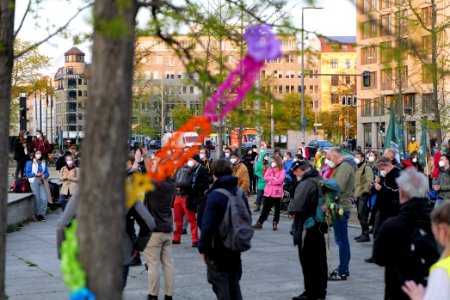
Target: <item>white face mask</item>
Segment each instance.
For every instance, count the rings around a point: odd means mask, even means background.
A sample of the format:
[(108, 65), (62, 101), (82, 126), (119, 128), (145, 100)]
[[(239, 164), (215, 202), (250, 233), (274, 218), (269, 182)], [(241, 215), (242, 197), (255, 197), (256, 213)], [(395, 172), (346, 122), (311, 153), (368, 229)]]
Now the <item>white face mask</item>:
[(368, 159), (370, 163), (371, 162), (374, 162), (375, 161), (375, 157), (371, 156), (370, 155)]
[(334, 168), (335, 167), (335, 163), (330, 160), (326, 159), (325, 161), (325, 165), (326, 163), (330, 168)]
[(246, 152), (250, 155), (252, 154), (252, 151), (250, 151)]
[(439, 161), (439, 167), (444, 167), (445, 166), (445, 162), (443, 161)]
[(35, 157), (37, 160), (40, 160), (42, 156), (40, 155), (42, 154), (36, 154)]
[(269, 157), (267, 156), (263, 158), (265, 159), (263, 160), (269, 161)]
[(412, 161), (413, 163), (417, 163), (417, 158), (413, 158)]
[(293, 159), (294, 163), (295, 162), (299, 160), (296, 158)]
[(194, 167), (194, 162), (191, 160), (190, 159), (187, 163), (187, 166), (191, 168)]
[(70, 159), (68, 162), (67, 160), (67, 165), (71, 166), (73, 163), (72, 159), (71, 161)]
[(287, 157), (283, 157), (283, 160), (286, 161), (288, 160)]
[(206, 156), (206, 154), (200, 153), (199, 155), (200, 159), (204, 159)]
[(380, 174), (381, 177), (385, 177), (387, 175), (387, 171), (385, 170), (380, 170), (379, 174)]
[(414, 142), (415, 140), (415, 138), (410, 139)]
[(271, 164), (272, 168), (275, 168), (277, 166), (276, 162), (272, 162)]
[(231, 158), (230, 161), (233, 165), (234, 164), (237, 162), (237, 159), (235, 158)]
[(356, 158), (354, 158), (354, 162), (358, 165), (361, 163), (360, 159)]
[(24, 139), (27, 139), (28, 136), (26, 135), (24, 135)]
[(224, 156), (228, 158), (230, 155), (230, 153), (223, 153), (226, 155)]
[(251, 151), (257, 153), (259, 151), (256, 149), (254, 149)]
[(36, 134), (36, 138), (40, 139), (41, 137), (41, 135), (40, 134)]

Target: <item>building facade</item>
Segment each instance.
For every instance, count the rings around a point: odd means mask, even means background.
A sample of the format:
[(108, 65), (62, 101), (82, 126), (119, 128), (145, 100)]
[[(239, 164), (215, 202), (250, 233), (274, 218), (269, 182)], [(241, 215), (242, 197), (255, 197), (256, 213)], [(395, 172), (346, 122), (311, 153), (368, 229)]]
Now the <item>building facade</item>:
[[(443, 27), (450, 12), (447, 1), (437, 0), (434, 9), (429, 1), (418, 1), (359, 0), (358, 4), (361, 9), (357, 9), (357, 42), (359, 46), (357, 50), (358, 61), (357, 72), (361, 73), (365, 71), (370, 72), (370, 86), (364, 86), (361, 80), (357, 86), (357, 91), (360, 101), (358, 108), (358, 137), (359, 145), (367, 149), (372, 148), (381, 148), (384, 143), (385, 133), (389, 125), (389, 114), (391, 109), (395, 109), (396, 114), (399, 118), (399, 122), (403, 122), (405, 140), (409, 141), (411, 137), (419, 137), (422, 117), (434, 118), (433, 103), (437, 101), (444, 104), (448, 89), (448, 75), (439, 76), (437, 100), (433, 95), (430, 67), (431, 63), (432, 36), (433, 32), (438, 32), (436, 41), (438, 68), (445, 68), (447, 58), (443, 64), (439, 66), (439, 61), (449, 55), (448, 44), (448, 30)], [(432, 10), (436, 10), (436, 20), (433, 26)]]
[(65, 53), (65, 61), (64, 66), (59, 68), (55, 74), (53, 83), (54, 93), (54, 131), (58, 139), (59, 143), (64, 142), (77, 142), (84, 138), (84, 125), (86, 109), (86, 103), (88, 99), (88, 84), (90, 72), (90, 64), (85, 62), (85, 54), (79, 49), (74, 47)]

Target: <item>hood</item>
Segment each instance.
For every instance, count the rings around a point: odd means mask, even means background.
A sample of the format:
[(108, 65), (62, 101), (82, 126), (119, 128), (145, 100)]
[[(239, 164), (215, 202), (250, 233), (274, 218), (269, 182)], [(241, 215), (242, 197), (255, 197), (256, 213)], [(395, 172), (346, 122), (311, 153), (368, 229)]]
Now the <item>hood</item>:
[(208, 192), (208, 193), (216, 189), (221, 188), (229, 189), (237, 187), (238, 179), (237, 177), (229, 175), (218, 178), (214, 183)]
[(315, 177), (319, 176), (319, 175), (318, 171), (314, 168), (312, 168), (312, 169), (303, 175), (302, 180), (313, 177)]

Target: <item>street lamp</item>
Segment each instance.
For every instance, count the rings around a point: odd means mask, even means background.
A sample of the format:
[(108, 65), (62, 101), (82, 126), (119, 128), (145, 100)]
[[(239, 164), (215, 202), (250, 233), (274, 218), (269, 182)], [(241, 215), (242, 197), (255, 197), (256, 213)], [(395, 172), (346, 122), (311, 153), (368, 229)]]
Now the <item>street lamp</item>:
[(323, 7), (309, 6), (311, 7), (302, 7), (302, 13), (301, 34), (301, 121), (302, 137), (302, 141), (305, 141), (305, 130), (304, 111), (304, 96), (305, 98), (304, 89), (304, 37), (304, 10), (309, 9), (323, 9)]

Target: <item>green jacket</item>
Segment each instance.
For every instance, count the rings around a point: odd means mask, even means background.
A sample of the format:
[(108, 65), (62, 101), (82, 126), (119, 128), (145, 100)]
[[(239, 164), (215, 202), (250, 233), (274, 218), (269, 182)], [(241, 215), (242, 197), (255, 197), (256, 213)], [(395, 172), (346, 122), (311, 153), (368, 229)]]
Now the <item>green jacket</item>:
[(374, 181), (374, 174), (372, 168), (365, 162), (359, 167), (358, 167), (355, 173), (355, 190), (354, 195), (355, 199), (358, 199), (361, 195), (365, 193), (367, 194), (371, 194), (371, 191), (372, 185)]
[(351, 197), (353, 193), (355, 186), (355, 170), (353, 166), (347, 162), (343, 161), (338, 165), (336, 166), (331, 178), (334, 178), (338, 184), (340, 188), (340, 203), (344, 211), (349, 212), (351, 211)]
[(433, 181), (433, 185), (440, 185), (440, 189), (438, 193), (438, 197), (441, 199), (450, 199), (450, 169), (446, 170), (445, 171), (442, 167), (440, 170), (439, 177)]
[(267, 152), (265, 149), (260, 155), (255, 165), (254, 172), (254, 173), (257, 178), (257, 189), (260, 190), (264, 190), (266, 185), (266, 181), (264, 179), (263, 169), (264, 167), (263, 165), (264, 161), (264, 157)]

